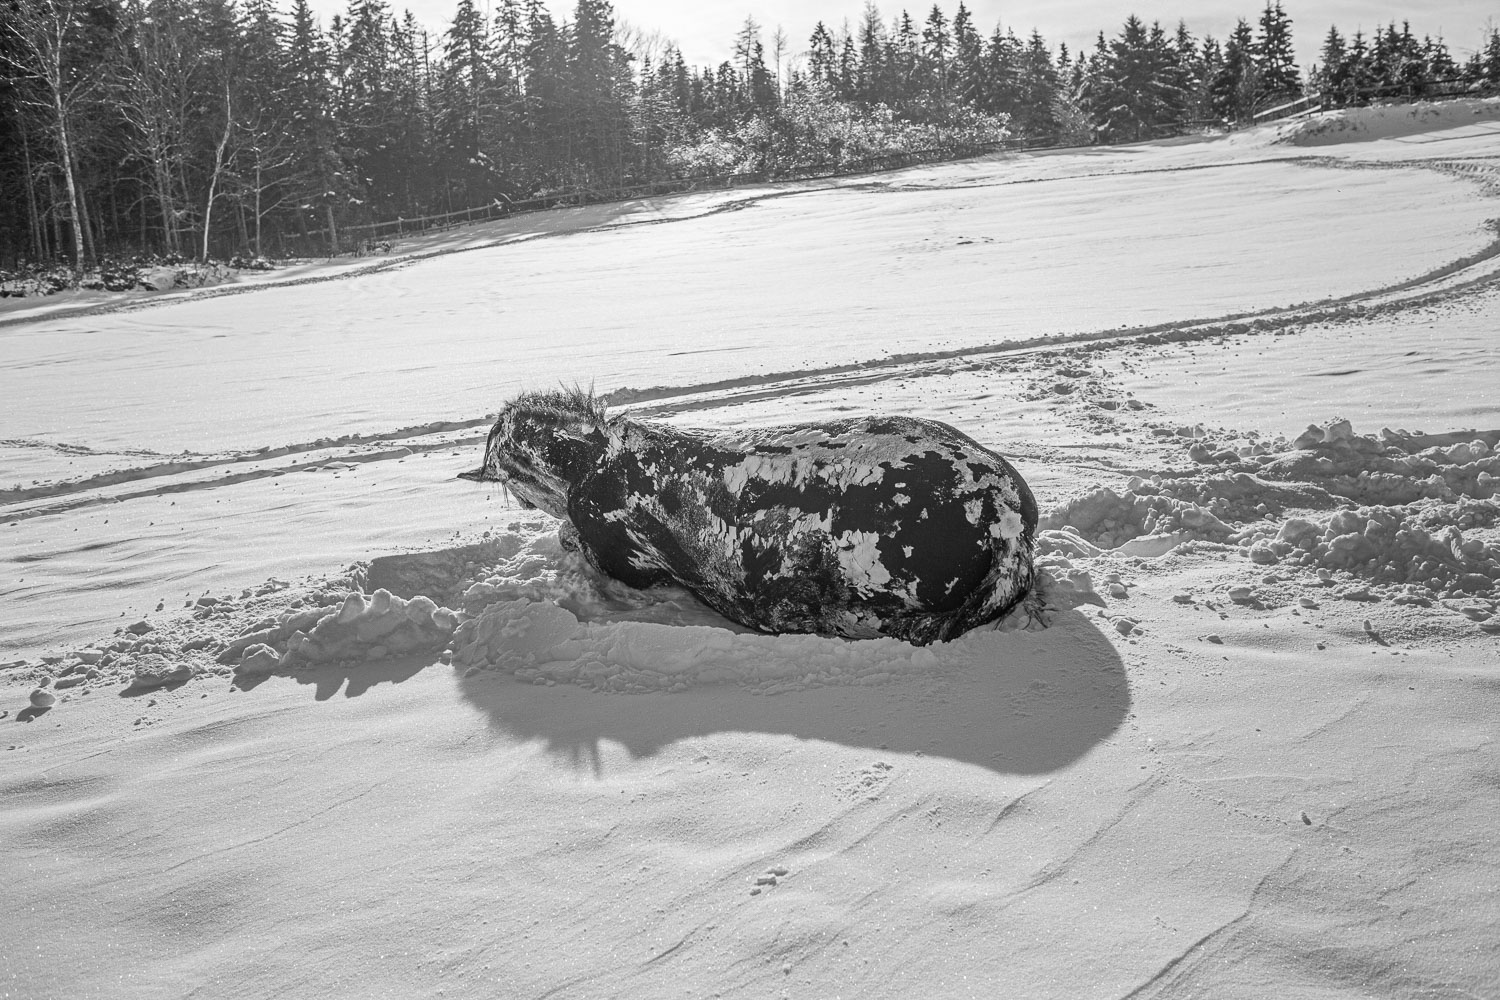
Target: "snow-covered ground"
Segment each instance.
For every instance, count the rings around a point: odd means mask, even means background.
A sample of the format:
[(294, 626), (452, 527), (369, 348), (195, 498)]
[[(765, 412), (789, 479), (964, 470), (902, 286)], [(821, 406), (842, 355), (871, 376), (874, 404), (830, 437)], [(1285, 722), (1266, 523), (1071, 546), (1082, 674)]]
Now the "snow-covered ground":
[[(9, 917), (0, 957), (0, 996), (1035, 997), (1491, 996), (1500, 982), (1496, 715), (1500, 715), (1499, 506), (1500, 163), (1490, 102), (1457, 102), (1408, 122), (1379, 108), (1224, 138), (972, 161), (884, 175), (539, 214), (410, 241), (390, 261), (314, 264), (236, 288), (110, 301), (58, 301), (0, 315), (0, 901)], [(881, 410), (944, 419), (1012, 458), (1041, 501), (1047, 629), (1010, 622), (934, 647), (745, 634), (679, 591), (640, 593), (593, 578), (557, 543), (555, 524), (453, 474), (476, 464), (488, 414), (518, 388), (589, 382), (645, 417), (737, 427)]]

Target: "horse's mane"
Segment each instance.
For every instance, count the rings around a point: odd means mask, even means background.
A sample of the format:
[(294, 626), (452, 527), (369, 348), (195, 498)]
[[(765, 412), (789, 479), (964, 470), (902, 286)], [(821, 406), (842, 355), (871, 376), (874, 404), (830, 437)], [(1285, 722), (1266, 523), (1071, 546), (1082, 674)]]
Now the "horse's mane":
[(602, 429), (608, 418), (606, 405), (591, 387), (587, 390), (575, 385), (552, 390), (523, 392), (508, 402), (502, 412), (542, 419), (559, 423), (583, 419)]

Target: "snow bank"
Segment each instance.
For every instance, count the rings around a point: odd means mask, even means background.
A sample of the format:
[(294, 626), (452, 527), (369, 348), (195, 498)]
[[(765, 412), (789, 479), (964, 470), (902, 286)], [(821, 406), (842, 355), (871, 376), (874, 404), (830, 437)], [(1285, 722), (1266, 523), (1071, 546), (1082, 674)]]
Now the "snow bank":
[(1500, 124), (1500, 98), (1468, 98), (1441, 102), (1423, 102), (1344, 109), (1322, 113), (1286, 126), (1274, 141), (1302, 147), (1320, 146), (1408, 136), (1474, 124), (1492, 125)]

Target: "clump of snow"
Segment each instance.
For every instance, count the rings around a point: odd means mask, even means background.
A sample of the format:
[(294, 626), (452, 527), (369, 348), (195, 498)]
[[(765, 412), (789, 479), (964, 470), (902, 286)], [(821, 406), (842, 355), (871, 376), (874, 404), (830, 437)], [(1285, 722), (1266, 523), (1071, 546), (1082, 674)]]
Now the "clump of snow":
[(1045, 551), (1061, 551), (1093, 556), (1102, 550), (1128, 546), (1126, 554), (1162, 554), (1155, 549), (1170, 542), (1167, 547), (1189, 539), (1224, 541), (1234, 530), (1209, 507), (1172, 495), (1173, 487), (1158, 476), (1149, 481), (1135, 480), (1123, 494), (1103, 486), (1061, 505), (1041, 520), (1040, 547)]
[(304, 622), (294, 617), (278, 626), (279, 631), (287, 632), (285, 662), (318, 664), (355, 659), (382, 660), (392, 656), (440, 649), (458, 625), (458, 617), (451, 609), (440, 607), (424, 595), (405, 600), (382, 588), (368, 598), (359, 593), (350, 593), (338, 609), (322, 613), (308, 631), (303, 631)]
[(194, 674), (193, 668), (189, 663), (175, 662), (157, 653), (147, 653), (133, 659), (131, 666), (133, 673), (133, 678), (129, 688), (134, 691), (142, 691), (190, 679)]
[(1373, 582), (1409, 585), (1415, 595), (1424, 597), (1492, 594), (1500, 578), (1500, 546), (1478, 537), (1465, 537), (1465, 530), (1488, 528), (1500, 520), (1500, 505), (1492, 501), (1462, 500), (1456, 503), (1429, 501), (1406, 506), (1371, 506), (1340, 510), (1323, 519), (1294, 517), (1277, 526), (1252, 526), (1237, 537), (1254, 563), (1265, 565), (1287, 563), (1304, 567), (1348, 571)]
[(247, 676), (257, 676), (273, 673), (281, 664), (282, 657), (273, 646), (261, 643), (247, 648), (236, 670), (239, 674)]

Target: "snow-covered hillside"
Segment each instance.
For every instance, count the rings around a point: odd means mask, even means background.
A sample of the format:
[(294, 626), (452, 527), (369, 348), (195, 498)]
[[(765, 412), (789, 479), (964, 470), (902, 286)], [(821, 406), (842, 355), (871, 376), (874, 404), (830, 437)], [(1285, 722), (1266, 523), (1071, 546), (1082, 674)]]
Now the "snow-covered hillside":
[[(130, 300), (53, 302), (0, 315), (0, 852), (8, 933), (0, 955), (0, 996), (1031, 997), (1484, 997), (1500, 979), (1495, 724), (1500, 704), (1500, 370), (1500, 164), (1488, 119), (1446, 118), (1363, 142), (1298, 144), (1286, 127), (1213, 140), (987, 159), (883, 175), (535, 215), (424, 239), (375, 264), (308, 265), (254, 285)], [(746, 634), (679, 591), (638, 592), (596, 578), (558, 544), (555, 522), (453, 475), (476, 464), (488, 416), (518, 388), (588, 383), (637, 415), (688, 425), (747, 426), (883, 411), (942, 419), (1013, 459), (1041, 502), (1047, 628), (1018, 617), (933, 647)]]

